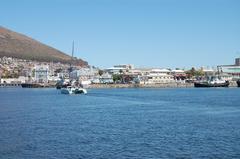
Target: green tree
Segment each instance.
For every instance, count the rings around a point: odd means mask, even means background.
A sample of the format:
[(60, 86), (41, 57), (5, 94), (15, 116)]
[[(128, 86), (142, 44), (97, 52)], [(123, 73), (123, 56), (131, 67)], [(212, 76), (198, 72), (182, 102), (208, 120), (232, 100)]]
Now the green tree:
[(202, 69), (199, 70), (195, 72), (195, 76), (204, 76), (204, 73)]
[(187, 77), (189, 78), (193, 78), (191, 77), (195, 76), (196, 71), (194, 67), (193, 66), (190, 70), (186, 71)]
[(103, 75), (104, 71), (102, 70), (98, 70), (98, 73), (101, 77)]
[(198, 70), (196, 70), (193, 66), (191, 69), (186, 72), (188, 78), (196, 77), (203, 76), (204, 76), (204, 73), (202, 69)]
[(117, 74), (113, 74), (112, 78), (113, 78), (114, 83), (118, 82), (116, 81), (121, 81), (121, 75)]
[(122, 68), (121, 70), (120, 68), (119, 73), (122, 74), (123, 72)]

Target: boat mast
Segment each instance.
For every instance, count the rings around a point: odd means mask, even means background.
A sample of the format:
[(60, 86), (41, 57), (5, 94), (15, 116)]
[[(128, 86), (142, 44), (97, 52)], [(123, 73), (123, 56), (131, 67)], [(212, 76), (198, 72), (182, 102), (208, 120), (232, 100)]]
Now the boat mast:
[(73, 61), (74, 51), (74, 42), (73, 40), (72, 47), (72, 53), (70, 66), (72, 70)]
[(72, 47), (72, 59), (73, 61), (74, 49), (74, 42), (73, 40)]
[(74, 42), (73, 40), (72, 47), (72, 54), (70, 63), (69, 74), (69, 80), (70, 78), (70, 73), (71, 73), (73, 69), (72, 64), (73, 66), (73, 62), (74, 48)]

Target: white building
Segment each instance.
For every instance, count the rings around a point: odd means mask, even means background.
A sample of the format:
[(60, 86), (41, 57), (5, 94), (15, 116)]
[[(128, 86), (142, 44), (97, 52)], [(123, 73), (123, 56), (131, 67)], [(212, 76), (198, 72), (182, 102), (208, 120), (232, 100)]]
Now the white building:
[(49, 75), (48, 80), (49, 82), (53, 81), (51, 82), (56, 82), (61, 80), (62, 79), (57, 76), (50, 76)]
[(85, 81), (85, 80), (89, 80), (93, 79), (95, 75), (96, 75), (98, 71), (96, 69), (90, 68), (83, 68), (75, 70), (70, 73), (70, 78), (73, 79)]
[(170, 83), (174, 82), (174, 77), (175, 76), (171, 75), (171, 71), (167, 69), (153, 69), (146, 75), (144, 75), (139, 77), (140, 79), (140, 84), (155, 84)]
[(203, 72), (205, 76), (211, 76), (215, 75), (216, 71), (214, 69), (210, 68), (202, 68), (202, 72)]
[(13, 83), (17, 84), (16, 83), (20, 84), (21, 83), (26, 83), (26, 82), (28, 79), (28, 77), (20, 76), (17, 78), (4, 78), (0, 79), (0, 83), (15, 84)]
[(131, 64), (124, 64), (120, 65), (115, 65), (112, 67), (106, 69), (105, 71), (109, 73), (110, 74), (120, 74), (122, 72), (128, 72), (130, 70), (134, 69), (134, 66)]
[(35, 82), (40, 83), (46, 83), (48, 82), (48, 78), (49, 68), (47, 65), (36, 65), (34, 69), (34, 73), (35, 77), (34, 75)]
[[(224, 76), (228, 76), (232, 76), (232, 79), (240, 79), (240, 58), (236, 58), (235, 60), (235, 64), (233, 65), (221, 65), (217, 66), (218, 70), (218, 72)], [(227, 77), (229, 78), (231, 77)]]
[(186, 75), (185, 71), (180, 69), (174, 69), (176, 70), (172, 70), (171, 73), (174, 77), (175, 81), (178, 82), (185, 83)]
[(101, 83), (113, 83), (114, 82), (113, 79), (112, 75), (107, 73), (104, 73), (103, 75), (99, 77), (100, 84)]

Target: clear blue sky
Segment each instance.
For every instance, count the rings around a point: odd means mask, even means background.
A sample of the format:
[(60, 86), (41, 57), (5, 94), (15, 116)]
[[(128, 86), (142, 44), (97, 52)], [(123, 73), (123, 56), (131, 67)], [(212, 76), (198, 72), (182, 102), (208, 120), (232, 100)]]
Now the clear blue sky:
[(234, 58), (240, 56), (240, 0), (1, 0), (0, 7), (0, 25), (29, 36), (44, 43), (54, 47), (66, 53), (70, 54), (72, 40), (75, 40), (76, 47), (75, 56), (82, 58), (91, 64), (102, 68), (111, 66), (115, 64), (131, 63), (137, 66), (181, 68), (188, 68), (192, 66), (215, 66), (219, 64), (233, 64)]

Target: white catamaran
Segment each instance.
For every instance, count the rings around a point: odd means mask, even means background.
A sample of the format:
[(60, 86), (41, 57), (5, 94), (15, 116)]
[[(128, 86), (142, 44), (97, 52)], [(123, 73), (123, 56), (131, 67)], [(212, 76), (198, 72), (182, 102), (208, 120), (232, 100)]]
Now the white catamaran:
[[(64, 94), (87, 94), (87, 90), (83, 88), (78, 86), (79, 85), (74, 85), (74, 83), (70, 83), (72, 84), (70, 86), (62, 87), (61, 89), (61, 93)], [(74, 43), (73, 41), (72, 48), (72, 58), (73, 60), (74, 48)], [(71, 69), (72, 71), (71, 67), (72, 69), (72, 64), (70, 64), (70, 68), (69, 73), (70, 74)]]
[(67, 86), (66, 88), (62, 88), (61, 91), (62, 94), (87, 94), (87, 90), (83, 88), (72, 86)]

